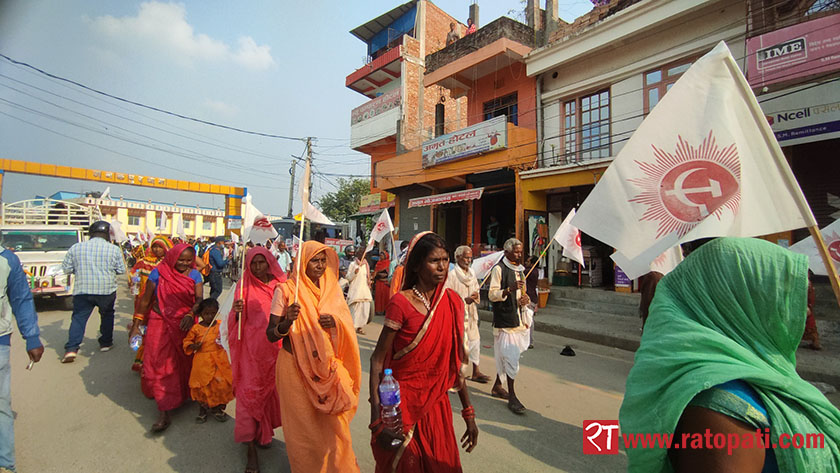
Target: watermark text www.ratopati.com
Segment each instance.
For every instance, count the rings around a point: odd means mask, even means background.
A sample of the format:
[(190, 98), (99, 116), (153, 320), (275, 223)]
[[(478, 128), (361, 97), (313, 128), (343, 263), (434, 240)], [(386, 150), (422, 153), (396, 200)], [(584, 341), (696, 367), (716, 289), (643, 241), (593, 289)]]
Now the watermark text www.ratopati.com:
[(779, 448), (783, 449), (824, 448), (824, 436), (820, 433), (784, 433), (772, 438), (769, 429), (760, 429), (748, 434), (735, 434), (713, 433), (708, 429), (703, 433), (685, 433), (678, 435), (671, 433), (620, 433), (618, 420), (585, 420), (582, 425), (583, 429), (583, 454), (618, 454), (620, 441), (626, 449), (644, 448), (685, 449), (713, 449), (726, 450), (728, 454), (740, 448)]

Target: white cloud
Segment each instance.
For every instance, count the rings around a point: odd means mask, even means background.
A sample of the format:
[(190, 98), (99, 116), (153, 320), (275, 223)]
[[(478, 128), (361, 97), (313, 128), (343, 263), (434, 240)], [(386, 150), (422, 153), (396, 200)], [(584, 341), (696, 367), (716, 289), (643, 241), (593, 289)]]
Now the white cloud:
[(166, 52), (188, 62), (198, 61), (215, 62), (233, 62), (251, 69), (264, 70), (275, 64), (268, 45), (259, 45), (249, 36), (239, 37), (237, 50), (233, 51), (228, 44), (204, 34), (196, 33), (193, 27), (186, 21), (186, 9), (183, 4), (167, 3), (152, 1), (141, 3), (137, 16), (129, 16), (117, 18), (109, 15), (98, 17), (90, 21), (92, 28), (114, 39), (125, 40), (126, 44), (159, 52)]
[(206, 99), (203, 104), (205, 108), (212, 112), (214, 114), (223, 116), (227, 118), (234, 116), (238, 113), (239, 109), (235, 105), (231, 105), (224, 102), (210, 99)]

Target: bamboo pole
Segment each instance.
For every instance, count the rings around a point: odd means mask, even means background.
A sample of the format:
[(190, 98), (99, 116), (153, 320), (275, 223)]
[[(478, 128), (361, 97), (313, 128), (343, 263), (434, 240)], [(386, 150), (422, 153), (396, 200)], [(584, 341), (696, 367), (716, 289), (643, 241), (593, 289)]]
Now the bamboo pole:
[[(241, 265), (240, 269), (239, 288), (239, 299), (243, 301), (244, 306), (244, 280), (245, 264), (247, 252), (247, 246), (243, 246), (243, 251)], [(237, 311), (238, 330), (237, 339), (241, 341), (242, 323), (242, 318), (243, 312)]]

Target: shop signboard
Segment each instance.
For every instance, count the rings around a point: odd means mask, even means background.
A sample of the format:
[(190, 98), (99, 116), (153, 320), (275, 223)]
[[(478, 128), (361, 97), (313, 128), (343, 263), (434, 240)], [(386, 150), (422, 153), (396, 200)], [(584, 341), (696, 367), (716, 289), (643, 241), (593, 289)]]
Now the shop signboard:
[(473, 200), (480, 199), (485, 188), (481, 188), (471, 189), (462, 191), (458, 191), (449, 193), (432, 195), (429, 196), (410, 199), (408, 203), (408, 208), (421, 207), (425, 206), (446, 204), (468, 200)]
[(422, 148), (422, 166), (426, 168), (482, 153), (503, 149), (507, 147), (507, 117), (503, 115), (439, 137), (423, 143)]
[(840, 138), (840, 82), (826, 82), (821, 84), (809, 84), (771, 94), (765, 94), (758, 97), (763, 111), (779, 143), (783, 147), (836, 138)]
[(359, 213), (366, 213), (373, 212), (380, 209), (381, 197), (381, 193), (374, 193), (368, 195), (362, 196), (360, 203)]
[(775, 83), (828, 72), (840, 69), (840, 13), (794, 25), (751, 38), (747, 40), (747, 75), (750, 85), (755, 88)]
[(626, 275), (621, 268), (616, 265), (614, 268), (614, 283), (616, 287), (631, 287), (631, 281), (627, 275)]

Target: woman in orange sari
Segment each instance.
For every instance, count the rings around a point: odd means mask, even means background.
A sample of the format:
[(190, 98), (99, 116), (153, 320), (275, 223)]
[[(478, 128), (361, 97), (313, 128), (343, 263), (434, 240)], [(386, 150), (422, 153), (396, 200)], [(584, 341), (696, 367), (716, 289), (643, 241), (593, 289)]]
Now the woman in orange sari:
[(295, 270), (285, 284), (279, 285), (275, 290), (268, 327), (266, 333), (270, 342), (283, 341), (276, 363), (276, 380), (283, 420), (283, 428), (289, 462), (293, 473), (335, 473), (360, 472), (352, 447), (350, 423), (357, 409), (361, 377), (359, 351), (352, 318), (338, 283), (339, 259), (333, 249), (315, 241), (306, 241), (299, 247), (300, 274)]
[[(265, 336), (265, 329), (268, 322), (273, 295), (277, 287), (286, 280), (286, 275), (268, 248), (256, 247), (249, 250), (245, 258), (245, 272), (235, 289), (236, 298), (241, 292), (244, 298), (235, 301), (227, 320), (236, 407), (234, 438), (235, 442), (248, 444), (246, 473), (260, 472), (256, 446), (267, 448), (271, 442), (276, 428), (281, 426), (281, 409), (275, 381), (275, 367), (279, 349), (278, 344), (269, 342)], [(237, 314), (241, 314), (242, 325), (241, 334)]]
[[(448, 272), (449, 258), (445, 243), (437, 234), (426, 232), (416, 235), (410, 245), (405, 265), (403, 290), (392, 298), (386, 311), (384, 327), (371, 358), (370, 390), (372, 445), (377, 473), (396, 472), (446, 473), (462, 471), (453, 425), (451, 406), (447, 392), (453, 386), (458, 390), (467, 431), (461, 438), (462, 445), (469, 453), (477, 445), (478, 430), (474, 420), (475, 416), (461, 371), (462, 360), (466, 359), (464, 349), (464, 302), (456, 292), (443, 288)], [(403, 428), (402, 435), (385, 429), (380, 418), (380, 403), (378, 389), (385, 368), (390, 368), (400, 387)], [(395, 439), (403, 440), (398, 445), (392, 446)]]

